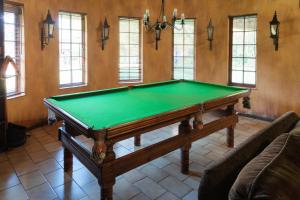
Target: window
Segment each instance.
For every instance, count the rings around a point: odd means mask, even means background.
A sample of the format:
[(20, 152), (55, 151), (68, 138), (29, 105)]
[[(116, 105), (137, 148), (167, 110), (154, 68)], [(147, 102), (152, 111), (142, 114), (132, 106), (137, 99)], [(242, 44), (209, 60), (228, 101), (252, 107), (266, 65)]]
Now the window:
[(7, 96), (11, 96), (20, 94), (20, 93), (24, 92), (24, 34), (23, 27), (24, 29), (23, 22), (23, 10), (22, 6), (11, 4), (5, 3), (4, 6), (4, 50), (6, 59), (4, 65), (4, 69), (5, 69), (4, 73), (6, 84), (6, 88)]
[(257, 22), (257, 18), (255, 14), (250, 16), (246, 16), (232, 17), (230, 21), (231, 21), (231, 41), (230, 50), (231, 56), (229, 69), (230, 67), (230, 84), (234, 85), (238, 85), (252, 87), (256, 86), (256, 38)]
[(175, 23), (175, 28), (173, 32), (173, 78), (176, 79), (180, 79), (193, 80), (195, 77), (195, 20), (193, 19), (187, 19), (185, 20), (185, 24), (182, 28), (181, 21), (182, 20), (177, 20)]
[(135, 18), (119, 18), (119, 43), (120, 47), (119, 58), (119, 82), (141, 82), (142, 80), (141, 53), (141, 49), (140, 42), (141, 44), (140, 25), (140, 20)]
[(63, 12), (59, 12), (59, 54), (60, 64), (59, 68), (60, 86), (63, 87), (70, 87), (82, 85), (87, 82), (86, 73), (86, 52), (85, 19), (85, 15), (76, 13)]

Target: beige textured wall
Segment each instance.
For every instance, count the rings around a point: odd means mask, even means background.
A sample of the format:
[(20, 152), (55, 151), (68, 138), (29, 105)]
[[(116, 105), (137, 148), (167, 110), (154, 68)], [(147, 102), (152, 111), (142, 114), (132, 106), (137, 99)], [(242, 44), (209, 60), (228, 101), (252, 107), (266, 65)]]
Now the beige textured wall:
[[(160, 0), (19, 0), (14, 0), (24, 4), (25, 31), (26, 81), (26, 96), (8, 100), (8, 120), (30, 126), (44, 119), (47, 115), (47, 111), (43, 104), (43, 98), (54, 95), (113, 87), (118, 85), (118, 16), (125, 16), (141, 17), (145, 9), (149, 7), (152, 17), (156, 17), (160, 4)], [(300, 58), (299, 54), (300, 46), (300, 28), (299, 24), (300, 18), (299, 0), (228, 0), (224, 1), (218, 0), (166, 0), (167, 4), (166, 11), (170, 17), (174, 7), (178, 8), (179, 12), (184, 11), (187, 17), (197, 17), (197, 80), (222, 83), (228, 83), (228, 16), (258, 13), (257, 58), (257, 87), (252, 94), (252, 110), (247, 112), (270, 117), (277, 116), (289, 110), (294, 110), (300, 113), (300, 81), (299, 77), (300, 71)], [(67, 89), (58, 89), (58, 34), (42, 52), (40, 48), (39, 23), (45, 16), (49, 8), (55, 20), (59, 10), (87, 13), (88, 49), (88, 86), (79, 88)], [(153, 34), (143, 32), (143, 46), (144, 82), (163, 81), (171, 78), (172, 60), (172, 47), (171, 30), (162, 33), (162, 39), (159, 45), (159, 51), (155, 50)], [(275, 53), (272, 41), (269, 37), (269, 22), (273, 16), (274, 10), (278, 10), (278, 16), (281, 23), (280, 32), (279, 51)], [(110, 38), (104, 52), (100, 47), (97, 29), (100, 22), (106, 15), (111, 26), (111, 33)], [(206, 32), (206, 28), (209, 18), (212, 18), (215, 28), (215, 39), (213, 45), (213, 51), (209, 51)]]

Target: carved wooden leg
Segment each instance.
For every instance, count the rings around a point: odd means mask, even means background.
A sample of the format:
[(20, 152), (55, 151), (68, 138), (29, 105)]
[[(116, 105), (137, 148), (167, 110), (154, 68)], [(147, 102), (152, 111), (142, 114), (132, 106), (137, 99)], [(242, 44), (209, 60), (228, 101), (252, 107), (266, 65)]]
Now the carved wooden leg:
[[(234, 131), (235, 125), (233, 125), (227, 128), (227, 146), (231, 148), (235, 147), (234, 146)], [(228, 116), (232, 115), (236, 115), (236, 112), (234, 108), (234, 105), (231, 105), (227, 107), (227, 114)]]
[(192, 145), (187, 145), (181, 148), (181, 172), (184, 174), (188, 174), (189, 172), (189, 153), (191, 146)]
[(113, 195), (113, 185), (111, 185), (105, 184), (101, 186), (101, 200), (112, 200), (113, 198), (112, 199)]
[[(184, 174), (188, 174), (189, 172), (189, 151), (191, 147), (191, 143), (189, 141), (188, 143), (184, 145), (181, 149), (181, 172)], [(191, 127), (189, 123), (189, 120), (185, 120), (184, 122), (183, 120), (179, 126), (179, 134), (182, 135), (187, 135), (187, 138), (191, 131)]]
[(106, 156), (101, 167), (100, 168), (100, 177), (98, 181), (101, 188), (101, 200), (112, 200), (113, 198), (113, 186), (115, 183), (115, 176), (113, 170), (112, 163), (115, 159), (115, 154), (113, 150), (113, 144), (107, 143), (106, 142), (107, 148)]
[(137, 146), (141, 146), (141, 137), (142, 136), (138, 135), (134, 137), (134, 145)]
[(71, 171), (72, 173), (73, 167), (73, 155), (65, 146), (64, 148), (64, 171), (67, 172)]
[(203, 123), (202, 114), (203, 113), (199, 112), (196, 114), (195, 115), (193, 123), (193, 128), (199, 130), (203, 128), (204, 127)]

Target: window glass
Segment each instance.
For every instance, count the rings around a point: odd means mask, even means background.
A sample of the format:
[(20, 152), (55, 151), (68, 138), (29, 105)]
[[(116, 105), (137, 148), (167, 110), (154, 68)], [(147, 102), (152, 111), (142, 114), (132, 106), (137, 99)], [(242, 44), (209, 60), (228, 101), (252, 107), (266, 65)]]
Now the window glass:
[(251, 16), (234, 17), (230, 20), (232, 20), (232, 31), (231, 29), (232, 34), (231, 55), (231, 78), (230, 82), (233, 84), (246, 85), (256, 85), (256, 36), (257, 18), (255, 14)]
[(141, 48), (140, 41), (141, 43), (140, 26), (140, 20), (133, 18), (119, 18), (119, 47), (120, 45), (119, 54), (119, 81), (124, 82), (140, 82), (142, 78), (141, 55)]
[(180, 79), (193, 80), (195, 76), (194, 74), (195, 72), (195, 20), (193, 19), (187, 19), (185, 20), (185, 24), (182, 28), (181, 21), (182, 20), (177, 20), (175, 23), (175, 27), (173, 34), (173, 78), (176, 79)]
[(87, 83), (86, 82), (86, 77), (85, 70), (86, 72), (85, 57), (86, 57), (85, 52), (85, 15), (76, 13), (60, 12), (59, 15), (59, 44), (60, 52), (59, 56), (60, 62), (59, 70), (60, 84), (61, 87), (75, 86)]

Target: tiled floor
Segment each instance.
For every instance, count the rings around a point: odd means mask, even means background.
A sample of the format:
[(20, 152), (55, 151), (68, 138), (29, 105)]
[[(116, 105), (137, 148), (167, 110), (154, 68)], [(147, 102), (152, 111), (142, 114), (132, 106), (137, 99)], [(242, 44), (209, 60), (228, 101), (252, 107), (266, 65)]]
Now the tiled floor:
[[(0, 154), (0, 200), (12, 200), (35, 199), (39, 200), (66, 199), (79, 199), (84, 200), (95, 199), (99, 200), (100, 190), (96, 178), (75, 158), (72, 172), (64, 173), (63, 166), (63, 149), (61, 145), (57, 140), (57, 130), (58, 124), (54, 126), (46, 126), (32, 130), (25, 146), (10, 150), (8, 152)], [(175, 200), (179, 199), (188, 200), (192, 200), (197, 199), (197, 190), (203, 169), (222, 157), (231, 150), (225, 144), (226, 138), (225, 130), (222, 130), (194, 143), (192, 147), (190, 156), (191, 160), (190, 169), (191, 171), (189, 176), (180, 173), (180, 163), (179, 150), (172, 152), (167, 155), (135, 169), (123, 175), (118, 177), (114, 189), (114, 199), (129, 200), (146, 200), (150, 199), (167, 200)], [(235, 143), (237, 145), (268, 124), (262, 121), (240, 117), (240, 121), (236, 128)], [(143, 146), (165, 139), (177, 133), (177, 124), (143, 135), (142, 140)], [(121, 142), (115, 145), (115, 151), (119, 157), (135, 150), (132, 138)], [(81, 137), (82, 142), (90, 146), (90, 141)]]

